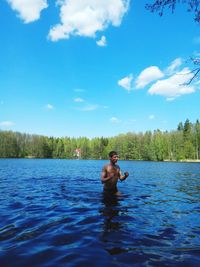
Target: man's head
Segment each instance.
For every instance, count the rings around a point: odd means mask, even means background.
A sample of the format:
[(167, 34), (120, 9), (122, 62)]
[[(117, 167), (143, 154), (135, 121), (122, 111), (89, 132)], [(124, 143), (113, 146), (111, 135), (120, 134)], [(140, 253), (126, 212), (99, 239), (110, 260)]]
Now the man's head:
[(110, 151), (109, 154), (110, 159), (112, 156), (117, 155), (118, 157), (118, 153), (115, 151)]
[(110, 161), (112, 161), (112, 163), (116, 163), (117, 162), (119, 157), (117, 152), (115, 151), (110, 151), (109, 153)]

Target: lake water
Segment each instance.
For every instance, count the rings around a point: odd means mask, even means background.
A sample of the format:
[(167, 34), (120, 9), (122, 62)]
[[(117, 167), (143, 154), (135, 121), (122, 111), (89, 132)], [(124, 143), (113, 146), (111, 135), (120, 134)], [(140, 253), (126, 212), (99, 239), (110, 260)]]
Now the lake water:
[(111, 267), (118, 266), (187, 266), (200, 266), (200, 163), (181, 163), (125, 161), (118, 161), (122, 171), (129, 171), (130, 175), (125, 182), (119, 182), (118, 186), (121, 196), (109, 199), (105, 199), (102, 193), (102, 185), (100, 181), (100, 173), (103, 165), (109, 161), (87, 160), (21, 159), (0, 159), (0, 267), (40, 267), (53, 266), (57, 267), (72, 266), (107, 266)]

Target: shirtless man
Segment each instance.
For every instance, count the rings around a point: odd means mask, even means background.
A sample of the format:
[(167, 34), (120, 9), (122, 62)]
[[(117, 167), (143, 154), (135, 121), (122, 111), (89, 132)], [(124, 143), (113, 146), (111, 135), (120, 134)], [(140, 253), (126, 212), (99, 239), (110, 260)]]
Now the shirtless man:
[(125, 175), (122, 175), (119, 165), (116, 164), (119, 158), (117, 152), (113, 151), (112, 151), (109, 153), (110, 163), (105, 165), (102, 170), (101, 177), (101, 181), (104, 185), (104, 192), (107, 193), (118, 195), (119, 193), (117, 187), (118, 178), (121, 181), (125, 180), (129, 175), (128, 171), (123, 174)]

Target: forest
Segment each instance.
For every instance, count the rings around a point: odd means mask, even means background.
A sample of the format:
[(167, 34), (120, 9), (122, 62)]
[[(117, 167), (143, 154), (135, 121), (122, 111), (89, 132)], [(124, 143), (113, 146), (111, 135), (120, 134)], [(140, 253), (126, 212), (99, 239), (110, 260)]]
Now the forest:
[(119, 154), (121, 160), (136, 160), (159, 161), (173, 161), (196, 160), (200, 160), (200, 123), (198, 119), (195, 123), (191, 123), (188, 118), (183, 124), (181, 121), (178, 125), (176, 130), (168, 131), (160, 131), (159, 129), (154, 131), (147, 131), (144, 133), (139, 133), (129, 132), (125, 134), (120, 134), (116, 136), (107, 138), (103, 137), (97, 137), (90, 139), (86, 137), (80, 137), (76, 138), (66, 137), (57, 138), (31, 134), (0, 130), (0, 158), (59, 158), (74, 159), (78, 158), (83, 159), (107, 159), (109, 151), (116, 150)]

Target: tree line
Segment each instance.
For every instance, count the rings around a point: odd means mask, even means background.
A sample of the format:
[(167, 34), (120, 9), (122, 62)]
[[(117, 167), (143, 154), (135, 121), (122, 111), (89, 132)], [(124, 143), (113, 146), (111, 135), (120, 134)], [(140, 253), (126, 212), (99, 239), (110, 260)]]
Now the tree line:
[[(129, 160), (140, 160), (159, 161), (170, 160), (174, 161), (187, 160), (196, 160), (200, 159), (200, 123), (198, 119), (195, 123), (192, 123), (187, 119), (184, 123), (180, 122), (176, 130), (168, 131), (163, 132), (159, 130), (151, 131), (147, 131), (144, 133), (139, 133), (129, 132), (125, 134), (120, 134), (114, 137), (104, 138), (106, 137), (98, 137), (90, 139), (86, 137), (73, 138), (67, 137), (58, 138), (52, 137), (8, 131), (0, 131), (0, 157), (3, 158), (56, 158), (64, 158), (73, 159), (79, 157), (83, 159), (107, 159), (109, 151), (115, 150), (120, 154), (120, 159)], [(80, 153), (76, 153), (77, 149)]]

